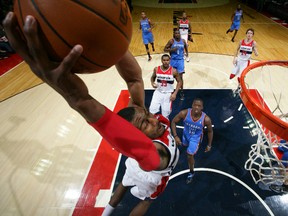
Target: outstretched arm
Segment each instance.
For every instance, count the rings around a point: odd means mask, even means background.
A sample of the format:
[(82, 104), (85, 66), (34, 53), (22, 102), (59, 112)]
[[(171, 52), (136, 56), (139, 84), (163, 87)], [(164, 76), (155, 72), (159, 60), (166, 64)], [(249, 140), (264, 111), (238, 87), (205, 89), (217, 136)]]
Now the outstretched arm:
[(142, 70), (134, 57), (130, 52), (128, 50), (116, 65), (116, 67), (119, 73), (126, 83), (131, 97), (129, 104), (129, 106), (139, 106), (144, 108), (145, 107), (144, 102), (144, 85), (142, 77)]
[(87, 87), (83, 81), (75, 74), (70, 71), (80, 56), (83, 50), (82, 46), (78, 45), (74, 47), (68, 55), (64, 58), (62, 62), (58, 63), (50, 61), (38, 34), (38, 29), (36, 20), (31, 16), (27, 16), (24, 26), (24, 35), (26, 40), (24, 40), (20, 32), (16, 17), (11, 11), (7, 16), (3, 23), (8, 37), (11, 44), (21, 56), (29, 65), (33, 73), (45, 82), (62, 96), (72, 108), (79, 112), (88, 122), (94, 122), (99, 120), (104, 115), (105, 107), (89, 95)]
[[(146, 170), (153, 170), (158, 168), (160, 164), (160, 158), (155, 146), (149, 138), (131, 124), (108, 109), (91, 96), (90, 96), (86, 85), (78, 76), (71, 72), (71, 70), (83, 51), (82, 46), (76, 45), (66, 57), (60, 62), (53, 62), (49, 60), (48, 55), (42, 44), (41, 38), (38, 34), (38, 28), (36, 20), (31, 16), (27, 16), (24, 26), (24, 33), (25, 41), (20, 32), (15, 14), (10, 12), (6, 17), (3, 23), (10, 42), (13, 47), (29, 65), (33, 73), (45, 82), (62, 96), (72, 108), (79, 112), (101, 135), (104, 138), (117, 150), (121, 153), (137, 160), (142, 168)], [(131, 58), (131, 54), (127, 52), (117, 65), (120, 69), (120, 74), (126, 74), (122, 71), (125, 65), (122, 60)], [(120, 132), (119, 128), (123, 129)]]

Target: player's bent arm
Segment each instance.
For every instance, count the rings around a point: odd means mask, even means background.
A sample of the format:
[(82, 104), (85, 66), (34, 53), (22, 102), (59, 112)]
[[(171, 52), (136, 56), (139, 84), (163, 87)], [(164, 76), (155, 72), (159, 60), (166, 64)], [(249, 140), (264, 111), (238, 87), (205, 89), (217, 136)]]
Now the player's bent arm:
[(170, 52), (174, 50), (171, 50), (172, 44), (173, 44), (172, 40), (169, 40), (167, 44), (166, 44), (164, 48), (164, 52)]
[(253, 48), (255, 55), (258, 56), (259, 55), (257, 47), (257, 45), (256, 41), (254, 41)]
[(171, 127), (172, 133), (174, 137), (178, 136), (177, 134), (176, 127), (176, 123), (177, 123), (182, 119), (184, 119), (187, 114), (188, 110), (186, 109), (181, 111), (172, 119), (171, 123)]
[(116, 65), (116, 67), (118, 71), (121, 76), (126, 82), (131, 98), (129, 105), (134, 105), (142, 107), (144, 107), (144, 85), (142, 77), (142, 71), (134, 56), (129, 52), (131, 51), (127, 51), (124, 55)]
[(150, 79), (151, 84), (154, 89), (155, 87), (156, 89), (157, 85), (155, 85), (156, 75), (157, 68), (156, 66), (153, 70), (153, 72)]

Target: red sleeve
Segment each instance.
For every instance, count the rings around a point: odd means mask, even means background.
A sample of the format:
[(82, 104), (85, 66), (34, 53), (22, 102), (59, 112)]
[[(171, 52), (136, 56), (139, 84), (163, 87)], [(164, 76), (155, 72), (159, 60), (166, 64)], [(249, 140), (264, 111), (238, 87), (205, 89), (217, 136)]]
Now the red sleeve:
[(88, 123), (97, 130), (102, 137), (107, 140), (108, 143), (119, 152), (128, 157), (134, 158), (139, 164), (141, 168), (147, 171), (154, 170), (159, 167), (160, 163), (160, 158), (157, 150), (151, 139), (150, 139), (138, 129), (133, 125), (129, 122), (116, 114), (107, 108), (106, 109), (105, 113), (101, 118), (101, 119), (94, 123)]

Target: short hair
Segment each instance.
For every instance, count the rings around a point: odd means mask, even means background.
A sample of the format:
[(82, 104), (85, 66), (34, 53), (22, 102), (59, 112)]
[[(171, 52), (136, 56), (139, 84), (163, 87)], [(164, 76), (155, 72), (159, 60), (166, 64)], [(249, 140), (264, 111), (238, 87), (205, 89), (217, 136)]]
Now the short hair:
[(254, 36), (254, 29), (253, 28), (249, 28), (246, 30), (246, 34), (249, 32), (247, 31), (252, 31), (252, 32)]
[(170, 60), (170, 55), (166, 54), (164, 54), (161, 56), (161, 60), (163, 60), (164, 57), (168, 57)]
[(194, 101), (200, 101), (204, 106), (204, 103), (202, 99), (200, 98), (195, 98), (193, 101), (194, 104)]
[(128, 107), (121, 109), (117, 114), (121, 117), (128, 121), (128, 122), (132, 122), (132, 121), (134, 118), (136, 111), (135, 112), (135, 107)]

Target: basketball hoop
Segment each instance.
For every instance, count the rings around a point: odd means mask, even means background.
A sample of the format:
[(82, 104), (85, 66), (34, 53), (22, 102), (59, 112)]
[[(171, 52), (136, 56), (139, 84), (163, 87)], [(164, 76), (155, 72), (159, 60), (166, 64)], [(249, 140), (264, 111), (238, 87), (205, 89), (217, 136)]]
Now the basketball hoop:
[(281, 182), (288, 181), (288, 170), (287, 161), (281, 160), (282, 158), (278, 150), (280, 148), (288, 148), (288, 124), (282, 116), (288, 116), (288, 61), (260, 61), (249, 66), (244, 70), (240, 78), (241, 91), (240, 96), (243, 102), (253, 117), (256, 123), (256, 128), (254, 128), (254, 132), (258, 135), (257, 143), (252, 145), (249, 153), (249, 157), (245, 164), (245, 169), (249, 171), (255, 183), (263, 182), (265, 184), (279, 183)]

